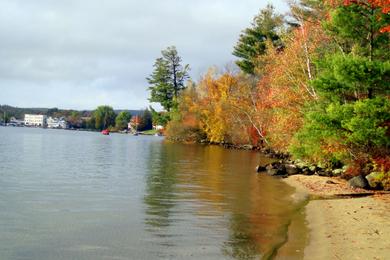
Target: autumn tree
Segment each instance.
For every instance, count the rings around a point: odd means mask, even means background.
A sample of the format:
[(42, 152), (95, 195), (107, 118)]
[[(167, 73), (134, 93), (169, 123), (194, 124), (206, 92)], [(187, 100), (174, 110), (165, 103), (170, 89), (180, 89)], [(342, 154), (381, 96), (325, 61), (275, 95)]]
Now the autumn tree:
[(280, 33), (283, 26), (283, 19), (281, 15), (275, 13), (274, 7), (272, 5), (268, 5), (265, 9), (261, 10), (259, 14), (254, 18), (251, 27), (247, 28), (242, 32), (236, 45), (234, 48), (233, 54), (240, 59), (236, 63), (244, 73), (254, 74), (254, 70), (257, 65), (256, 62), (256, 58), (260, 55), (266, 54), (266, 42), (270, 40), (275, 47), (281, 47), (282, 43)]
[(162, 57), (156, 59), (154, 66), (154, 70), (151, 75), (147, 79), (149, 86), (149, 90), (151, 91), (149, 101), (154, 102), (160, 103), (164, 109), (169, 112), (173, 108), (177, 107), (177, 99), (180, 92), (185, 88), (185, 84), (189, 77), (189, 64), (182, 66), (182, 58), (178, 54), (175, 46), (171, 46), (161, 52)]
[(175, 111), (171, 112), (171, 120), (168, 124), (165, 133), (169, 139), (177, 141), (186, 142), (200, 142), (208, 138), (205, 133), (201, 126), (201, 102), (199, 90), (198, 86), (192, 82), (181, 94), (179, 97), (178, 107)]

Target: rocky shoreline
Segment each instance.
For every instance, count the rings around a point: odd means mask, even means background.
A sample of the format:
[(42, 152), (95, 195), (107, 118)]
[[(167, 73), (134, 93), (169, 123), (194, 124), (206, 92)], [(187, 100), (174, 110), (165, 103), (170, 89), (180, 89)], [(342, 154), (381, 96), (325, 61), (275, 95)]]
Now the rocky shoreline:
[[(297, 174), (308, 176), (314, 175), (326, 177), (333, 177), (337, 178), (344, 177), (344, 179), (347, 179), (345, 174), (346, 170), (346, 166), (336, 165), (333, 167), (324, 167), (320, 165), (312, 164), (298, 160), (282, 159), (266, 165), (259, 165), (255, 168), (257, 173), (265, 173), (272, 176), (283, 178), (294, 175), (299, 175)], [(390, 186), (384, 186), (379, 182), (377, 176), (379, 174), (374, 172), (365, 176), (361, 175), (350, 177), (348, 179), (348, 183), (350, 187), (373, 191), (380, 190), (390, 191)], [(334, 179), (328, 179), (329, 184), (334, 183)]]

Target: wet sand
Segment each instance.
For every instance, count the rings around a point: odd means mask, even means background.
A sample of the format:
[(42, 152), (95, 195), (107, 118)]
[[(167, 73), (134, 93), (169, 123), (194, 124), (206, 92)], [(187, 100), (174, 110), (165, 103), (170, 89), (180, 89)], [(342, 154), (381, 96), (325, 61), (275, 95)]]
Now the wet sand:
[(338, 198), (337, 195), (349, 195), (353, 196), (358, 194), (371, 192), (359, 189), (353, 189), (349, 187), (346, 181), (341, 179), (316, 176), (295, 175), (283, 180), (297, 189), (296, 200), (309, 195), (311, 199), (305, 208), (306, 220), (308, 224), (309, 232), (309, 241), (304, 251), (304, 259), (390, 259), (390, 195), (379, 193), (371, 196), (355, 198)]

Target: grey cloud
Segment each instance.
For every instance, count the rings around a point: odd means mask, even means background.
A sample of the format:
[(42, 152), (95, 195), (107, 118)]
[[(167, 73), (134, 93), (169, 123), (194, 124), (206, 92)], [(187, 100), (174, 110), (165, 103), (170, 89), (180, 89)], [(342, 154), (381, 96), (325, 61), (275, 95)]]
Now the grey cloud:
[[(232, 60), (231, 52), (241, 30), (249, 25), (253, 16), (267, 3), (255, 0), (239, 1), (229, 0), (199, 1), (163, 0), (136, 1), (128, 0), (69, 0), (63, 1), (41, 0), (28, 1), (24, 0), (1, 0), (0, 5), (0, 81), (0, 103), (21, 106), (54, 106), (67, 108), (90, 109), (100, 104), (110, 104), (119, 108), (130, 108), (134, 109), (148, 106), (148, 92), (145, 78), (152, 72), (154, 60), (160, 55), (160, 51), (169, 45), (176, 45), (185, 63), (189, 63), (192, 68), (192, 74), (195, 78), (210, 66), (215, 65), (223, 66)], [(286, 7), (281, 1), (271, 1), (279, 10), (285, 11)]]

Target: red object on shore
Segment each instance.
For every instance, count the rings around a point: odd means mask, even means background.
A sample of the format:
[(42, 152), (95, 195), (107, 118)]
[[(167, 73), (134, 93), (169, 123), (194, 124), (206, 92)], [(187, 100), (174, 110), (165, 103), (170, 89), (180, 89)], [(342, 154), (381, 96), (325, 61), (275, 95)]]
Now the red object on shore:
[(109, 135), (109, 133), (110, 133), (108, 129), (106, 129), (101, 132), (103, 135)]

